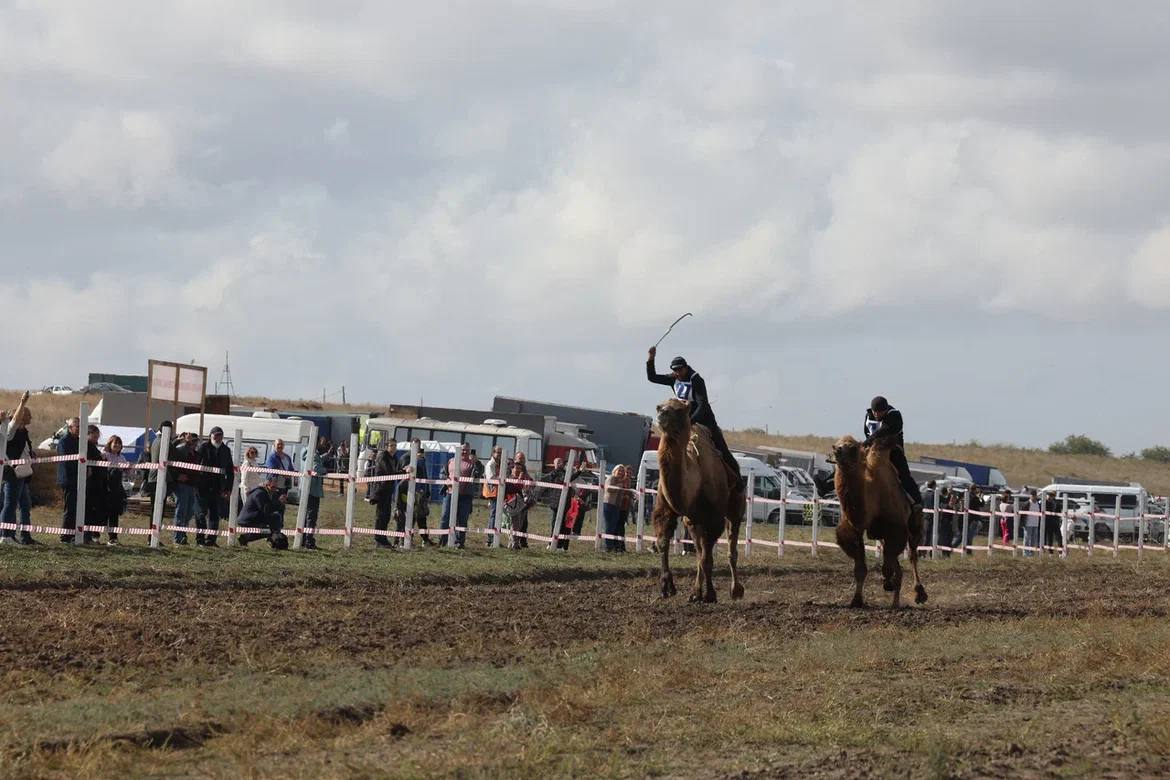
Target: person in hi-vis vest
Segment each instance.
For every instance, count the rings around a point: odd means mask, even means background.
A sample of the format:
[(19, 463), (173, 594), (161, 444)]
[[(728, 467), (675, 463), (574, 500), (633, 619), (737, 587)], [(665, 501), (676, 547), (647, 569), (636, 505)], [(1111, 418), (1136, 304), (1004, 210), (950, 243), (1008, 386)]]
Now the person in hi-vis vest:
[(866, 412), (864, 425), (865, 435), (864, 445), (868, 446), (879, 439), (890, 444), (890, 459), (897, 471), (901, 485), (914, 504), (921, 506), (922, 498), (919, 488), (910, 471), (904, 449), (903, 420), (901, 413), (890, 405), (885, 397), (879, 396), (872, 399), (870, 407)]
[(650, 382), (671, 387), (675, 397), (689, 404), (691, 422), (706, 426), (715, 445), (719, 450), (729, 467), (741, 482), (743, 481), (738, 463), (733, 456), (719, 427), (711, 407), (704, 379), (689, 366), (683, 357), (674, 357), (670, 364), (671, 374), (657, 374), (655, 367), (656, 347), (650, 347), (646, 367), (647, 378)]

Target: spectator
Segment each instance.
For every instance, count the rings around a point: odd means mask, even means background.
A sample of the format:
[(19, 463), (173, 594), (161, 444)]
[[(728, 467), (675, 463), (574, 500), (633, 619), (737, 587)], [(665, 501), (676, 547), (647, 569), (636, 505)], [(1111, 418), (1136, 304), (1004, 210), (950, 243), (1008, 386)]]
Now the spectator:
[(1039, 552), (1040, 538), (1040, 520), (1043, 509), (1037, 491), (1032, 489), (1029, 495), (1025, 520), (1024, 556), (1030, 557)]
[(287, 549), (287, 540), (282, 533), (283, 525), (283, 513), (280, 507), (286, 500), (286, 496), (280, 493), (278, 475), (268, 474), (261, 485), (250, 492), (239, 515), (238, 523), (241, 528), (264, 529), (240, 534), (239, 541), (242, 546), (247, 546), (250, 542), (267, 537), (273, 549)]
[[(615, 536), (624, 535), (624, 529), (620, 529), (621, 523), (620, 515), (622, 502), (627, 484), (625, 477), (625, 466), (618, 464), (605, 483), (604, 498), (600, 510), (602, 533), (607, 536)], [(620, 552), (617, 539), (604, 538), (603, 549), (608, 552)]]
[[(141, 458), (152, 464), (158, 464), (160, 460), (162, 437), (162, 429), (169, 429), (173, 436), (172, 421), (164, 420), (152, 439), (149, 448), (149, 457)], [(148, 469), (142, 484), (141, 489), (149, 499), (151, 511), (151, 517), (153, 518), (155, 509), (158, 474), (158, 469)], [(166, 485), (167, 495), (173, 494), (173, 484)], [(165, 499), (162, 514), (165, 515)]]
[(1013, 497), (1010, 490), (1005, 489), (1001, 497), (1000, 517), (999, 520), (1002, 543), (1006, 546), (1011, 544), (1011, 540), (1012, 530), (1010, 520), (1013, 507)]
[(314, 474), (310, 479), (309, 494), (307, 501), (305, 526), (302, 541), (302, 549), (317, 550), (314, 532), (317, 526), (320, 508), (320, 502), (324, 495), (324, 479), (323, 474), (327, 473), (325, 459), (330, 450), (330, 443), (328, 439), (322, 436), (319, 440), (312, 467)]
[(938, 519), (937, 514), (941, 514), (945, 510), (947, 494), (947, 489), (945, 485), (939, 495), (939, 512), (935, 513), (935, 496), (937, 489), (937, 484), (935, 480), (930, 480), (926, 485), (923, 494), (923, 535), (920, 545), (930, 545), (933, 538), (933, 525)]
[[(541, 482), (564, 485), (566, 473), (566, 463), (562, 458), (558, 457), (554, 459), (552, 468), (541, 477)], [(560, 491), (554, 488), (546, 488), (545, 496), (549, 497), (548, 504), (551, 513), (550, 528), (555, 529), (556, 517), (560, 504)], [(575, 467), (569, 479), (570, 483), (578, 478), (582, 470), (581, 465)], [(569, 507), (569, 502), (572, 496), (572, 491), (566, 499), (566, 514)]]
[(200, 465), (211, 468), (219, 469), (219, 473), (209, 472), (200, 473), (197, 485), (200, 510), (200, 518), (197, 522), (199, 530), (206, 530), (196, 534), (196, 545), (211, 547), (217, 546), (217, 537), (220, 520), (228, 516), (228, 500), (230, 496), (234, 470), (234, 465), (230, 448), (223, 442), (223, 429), (217, 426), (211, 429), (209, 439), (198, 447), (197, 458)]
[[(0, 523), (15, 525), (19, 508), (21, 531), (18, 543), (25, 545), (36, 544), (29, 530), (31, 523), (31, 497), (30, 484), (33, 473), (33, 464), (23, 464), (15, 466), (4, 465), (0, 498)], [(26, 390), (22, 395), (9, 421), (6, 437), (5, 456), (7, 460), (25, 460), (34, 456), (28, 428), (33, 416), (27, 405), (29, 394)], [(0, 543), (17, 543), (16, 529), (8, 529), (0, 533)], [(5, 417), (0, 412), (0, 426)]]
[(124, 444), (119, 436), (111, 435), (107, 441), (103, 453), (105, 460), (111, 464), (110, 468), (105, 469), (105, 473), (96, 475), (99, 482), (105, 481), (100, 489), (105, 488), (100, 502), (101, 512), (95, 520), (97, 524), (105, 526), (108, 538), (108, 545), (115, 547), (118, 543), (118, 532), (120, 517), (125, 511), (127, 506), (127, 495), (125, 490), (124, 481), (127, 471), (118, 467), (129, 462), (122, 454)]
[(1044, 546), (1050, 553), (1055, 554), (1059, 552), (1061, 533), (1061, 518), (1062, 508), (1061, 503), (1055, 494), (1045, 494), (1043, 502), (1045, 517), (1043, 539)]
[(619, 519), (618, 532), (623, 538), (617, 541), (619, 552), (626, 552), (625, 533), (630, 514), (635, 505), (635, 494), (631, 486), (635, 477), (636, 471), (632, 465), (625, 465), (622, 483), (621, 500), (619, 511)]
[[(338, 473), (348, 473), (349, 466), (350, 454), (348, 443), (343, 440), (338, 444), (336, 452), (336, 468)], [(337, 479), (338, 489), (338, 496), (345, 495), (346, 480)]]
[(536, 502), (531, 478), (526, 467), (526, 461), (522, 453), (518, 453), (513, 463), (510, 478), (505, 487), (505, 513), (509, 516), (512, 533), (510, 549), (528, 548), (528, 512)]
[[(956, 500), (959, 495), (959, 491), (946, 488), (946, 502), (945, 507), (941, 505), (938, 519), (937, 536), (938, 544), (943, 547), (951, 547), (956, 523)], [(950, 557), (950, 550), (944, 549), (940, 551), (943, 557)], [(933, 537), (925, 543), (933, 545)]]
[[(86, 526), (100, 526), (104, 520), (105, 506), (106, 484), (109, 474), (106, 468), (86, 465)], [(100, 430), (98, 426), (90, 424), (87, 428), (86, 459), (89, 464), (105, 460), (98, 445)], [(100, 532), (87, 531), (83, 530), (83, 544), (92, 544), (100, 541)]]
[[(174, 541), (176, 545), (188, 545), (186, 530), (195, 516), (196, 492), (199, 480), (199, 472), (186, 468), (173, 466), (168, 468), (167, 483), (172, 486), (176, 501)], [(179, 435), (171, 446), (169, 458), (171, 463), (198, 464), (198, 436), (192, 432)]]
[(967, 527), (967, 537), (964, 541), (963, 530), (963, 517), (966, 506), (967, 497), (973, 489), (969, 487), (968, 491), (953, 490), (950, 494), (949, 503), (952, 514), (953, 523), (951, 547), (957, 550), (964, 551), (966, 546), (970, 546), (973, 540), (975, 532), (978, 527), (978, 522), (968, 514)]
[[(475, 487), (473, 482), (459, 482), (456, 480), (472, 477), (476, 463), (471, 454), (471, 449), (468, 444), (464, 443), (457, 458), (453, 457), (448, 463), (448, 478), (454, 481), (459, 496), (457, 514), (454, 519), (455, 527), (455, 548), (464, 549), (467, 524), (471, 513)], [(440, 526), (441, 530), (448, 530), (451, 521), (450, 512), (451, 496), (452, 490), (444, 496)], [(446, 545), (448, 537), (441, 537), (440, 546)]]
[[(499, 477), (503, 468), (503, 448), (497, 445), (492, 448), (491, 455), (484, 470), (484, 477), (487, 481), (483, 484), (482, 495), (487, 502), (488, 520), (488, 531), (494, 533), (496, 526), (496, 505), (499, 494), (499, 487), (495, 482)], [(492, 538), (490, 534), (487, 538), (488, 546), (492, 544)]]
[(241, 470), (240, 494), (238, 507), (242, 508), (242, 504), (252, 490), (263, 485), (266, 481), (266, 475), (261, 472), (251, 470), (262, 468), (259, 458), (258, 448), (254, 446), (248, 446), (245, 452)]
[[(57, 482), (63, 493), (63, 504), (62, 527), (68, 531), (60, 536), (61, 542), (71, 544), (74, 540), (74, 533), (68, 532), (76, 529), (77, 494), (77, 461), (65, 461), (58, 464), (58, 475)], [(67, 433), (58, 441), (57, 452), (59, 456), (77, 455), (79, 451), (79, 420), (75, 417), (67, 419)]]
[(376, 455), (375, 449), (367, 443), (364, 447), (358, 457), (357, 476), (362, 477), (370, 475)]
[[(266, 468), (285, 471), (293, 471), (292, 459), (285, 451), (285, 443), (283, 439), (277, 438), (274, 442), (274, 450), (270, 452), (265, 464)], [(285, 500), (279, 501), (276, 507), (281, 516), (283, 522), (287, 501), (287, 495), (291, 486), (291, 475), (268, 475), (276, 477), (277, 497)]]
[[(375, 530), (384, 532), (388, 530), (397, 482), (393, 481), (371, 482), (368, 500), (375, 505)], [(373, 477), (385, 477), (401, 474), (401, 469), (396, 455), (397, 445), (395, 439), (390, 439), (384, 448), (379, 451), (374, 461)], [(377, 548), (390, 549), (394, 546), (387, 534), (375, 534), (374, 540)]]
[[(971, 513), (986, 511), (985, 506), (986, 506), (981, 487), (976, 485), (971, 488), (967, 498), (967, 507), (969, 518), (968, 544), (972, 544), (982, 527), (982, 521), (979, 516)], [(990, 524), (987, 531), (990, 535)]]
[[(413, 519), (413, 529), (418, 533), (424, 546), (431, 546), (435, 544), (427, 532), (427, 524), (429, 513), (429, 505), (431, 494), (429, 485), (420, 484), (416, 486)], [(404, 487), (398, 491), (396, 514), (397, 529), (405, 534), (405, 521), (407, 508), (408, 490)], [(412, 441), (419, 453), (415, 465), (415, 480), (425, 480), (429, 478), (427, 471), (426, 462), (421, 446), (421, 442), (417, 438)], [(404, 466), (409, 467), (408, 459)]]

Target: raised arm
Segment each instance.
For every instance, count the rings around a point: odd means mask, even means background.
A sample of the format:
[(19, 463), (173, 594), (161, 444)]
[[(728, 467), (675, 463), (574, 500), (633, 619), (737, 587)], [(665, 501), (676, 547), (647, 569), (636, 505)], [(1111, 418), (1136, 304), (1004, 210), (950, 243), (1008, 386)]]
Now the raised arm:
[(656, 347), (651, 347), (648, 352), (648, 359), (646, 365), (647, 378), (651, 383), (669, 386), (673, 386), (674, 382), (673, 374), (657, 374), (655, 367)]

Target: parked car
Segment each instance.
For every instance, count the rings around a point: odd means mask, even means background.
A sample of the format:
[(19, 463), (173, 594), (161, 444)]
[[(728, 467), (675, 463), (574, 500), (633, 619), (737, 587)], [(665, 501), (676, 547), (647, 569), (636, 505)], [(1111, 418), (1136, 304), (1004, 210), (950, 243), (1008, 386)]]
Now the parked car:
[(70, 386), (56, 385), (51, 385), (43, 388), (38, 394), (67, 395), (73, 394), (73, 390)]

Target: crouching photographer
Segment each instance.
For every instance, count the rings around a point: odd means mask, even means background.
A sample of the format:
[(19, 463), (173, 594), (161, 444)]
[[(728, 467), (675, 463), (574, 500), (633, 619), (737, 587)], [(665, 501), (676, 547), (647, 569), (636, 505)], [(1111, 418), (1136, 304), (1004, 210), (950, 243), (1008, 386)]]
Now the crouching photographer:
[(282, 533), (283, 525), (283, 506), (286, 500), (284, 495), (280, 494), (277, 475), (266, 475), (264, 483), (250, 491), (236, 522), (240, 528), (268, 529), (266, 533), (248, 532), (239, 534), (239, 542), (243, 547), (253, 541), (266, 538), (274, 549), (288, 549), (288, 538)]

